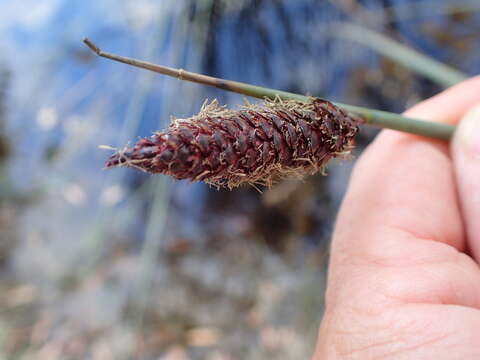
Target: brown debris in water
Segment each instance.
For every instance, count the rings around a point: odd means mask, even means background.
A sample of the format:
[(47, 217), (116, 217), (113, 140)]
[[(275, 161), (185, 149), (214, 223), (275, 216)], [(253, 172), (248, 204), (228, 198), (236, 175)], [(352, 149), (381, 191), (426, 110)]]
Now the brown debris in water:
[(277, 180), (289, 176), (301, 177), (321, 171), (330, 159), (350, 153), (361, 120), (325, 100), (314, 98), (308, 103), (296, 101), (268, 100), (259, 105), (245, 105), (238, 110), (231, 110), (219, 105), (216, 100), (204, 105), (199, 114), (186, 119), (174, 119), (165, 131), (158, 132), (149, 138), (143, 138), (132, 147), (125, 148), (112, 155), (106, 164), (107, 168), (122, 166), (135, 168), (151, 173), (159, 173), (171, 176), (177, 179), (188, 179), (194, 181), (203, 181), (218, 187), (223, 186), (231, 188), (244, 184), (257, 184), (269, 186)]

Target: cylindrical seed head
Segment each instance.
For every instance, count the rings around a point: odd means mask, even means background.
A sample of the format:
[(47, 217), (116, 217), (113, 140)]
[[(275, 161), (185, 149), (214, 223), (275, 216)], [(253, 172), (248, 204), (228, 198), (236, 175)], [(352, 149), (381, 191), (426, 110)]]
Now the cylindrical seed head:
[(331, 103), (322, 99), (312, 98), (311, 102), (307, 103), (295, 101), (267, 100), (261, 105), (246, 105), (237, 110), (231, 110), (219, 105), (216, 100), (203, 106), (199, 114), (187, 119), (175, 119), (166, 130), (140, 140), (132, 147), (128, 147), (113, 154), (107, 162), (106, 167), (126, 166), (135, 168), (151, 173), (160, 173), (172, 176), (177, 179), (188, 179), (194, 181), (204, 181), (215, 186), (235, 187), (244, 183), (270, 186), (274, 182), (284, 177), (293, 175), (299, 177), (321, 171), (331, 158), (348, 154), (351, 150), (361, 119), (345, 112)]

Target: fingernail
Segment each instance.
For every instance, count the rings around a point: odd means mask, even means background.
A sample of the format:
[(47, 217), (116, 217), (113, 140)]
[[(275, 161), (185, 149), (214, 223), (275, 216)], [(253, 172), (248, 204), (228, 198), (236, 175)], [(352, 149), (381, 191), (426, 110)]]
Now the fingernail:
[(453, 143), (454, 147), (458, 150), (462, 151), (467, 155), (480, 158), (480, 103), (472, 108), (465, 114), (457, 127), (454, 138)]

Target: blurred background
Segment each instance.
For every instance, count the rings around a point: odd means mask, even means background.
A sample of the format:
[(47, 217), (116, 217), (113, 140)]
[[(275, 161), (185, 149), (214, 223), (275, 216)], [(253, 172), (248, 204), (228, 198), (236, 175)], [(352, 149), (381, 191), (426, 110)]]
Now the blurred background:
[[(196, 113), (207, 97), (235, 107), (244, 97), (165, 77), (97, 57), (80, 42), (86, 35), (106, 51), (226, 78), (373, 108), (397, 112), (479, 71), (480, 2), (460, 0), (291, 0), (95, 0), (73, 1), (51, 0), (0, 1), (0, 240), (0, 353), (2, 359), (161, 359), (165, 360), (308, 359), (313, 351), (322, 309), (329, 238), (354, 160), (330, 164), (327, 177), (313, 176), (302, 182), (289, 179), (261, 192), (249, 187), (228, 191), (141, 173), (130, 169), (101, 170), (109, 152), (97, 149), (100, 144), (120, 146), (167, 126), (171, 116), (184, 117)], [(372, 140), (377, 130), (363, 127), (355, 156)]]

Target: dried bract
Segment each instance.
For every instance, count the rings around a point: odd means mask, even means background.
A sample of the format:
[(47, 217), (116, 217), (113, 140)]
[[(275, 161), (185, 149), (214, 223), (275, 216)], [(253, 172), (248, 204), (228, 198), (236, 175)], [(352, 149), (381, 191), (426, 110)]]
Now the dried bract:
[(199, 114), (187, 119), (175, 119), (165, 131), (155, 133), (152, 137), (142, 139), (133, 146), (117, 152), (107, 161), (106, 167), (126, 166), (136, 168), (151, 173), (162, 173), (178, 179), (189, 179), (193, 181), (203, 181), (216, 186), (235, 187), (243, 183), (264, 185), (269, 186), (278, 179), (293, 175), (299, 177), (321, 171), (329, 160), (349, 153), (353, 147), (353, 143), (361, 119), (345, 112), (328, 101), (312, 98), (311, 102), (307, 103), (295, 101), (266, 101), (260, 105), (245, 105), (238, 110), (231, 110), (219, 105), (216, 100), (203, 106)]

